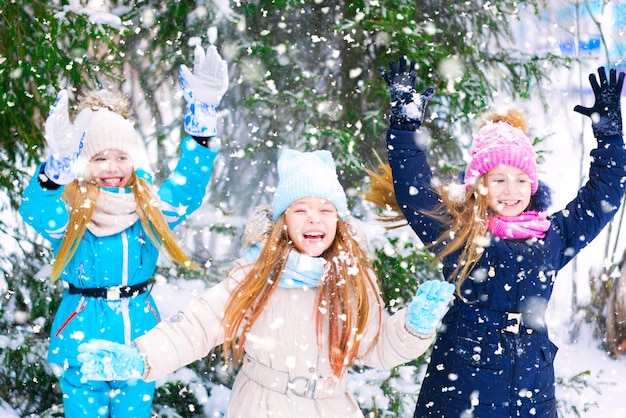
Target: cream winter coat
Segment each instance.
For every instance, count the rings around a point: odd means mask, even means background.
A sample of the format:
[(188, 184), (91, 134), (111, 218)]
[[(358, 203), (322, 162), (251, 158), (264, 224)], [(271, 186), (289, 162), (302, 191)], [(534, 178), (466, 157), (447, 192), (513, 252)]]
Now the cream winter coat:
[[(333, 381), (328, 359), (327, 341), (319, 350), (315, 334), (316, 289), (291, 289), (279, 287), (272, 296), (264, 311), (254, 325), (245, 342), (245, 360), (232, 389), (227, 418), (295, 417), (299, 418), (340, 417), (363, 417), (358, 405), (346, 386), (347, 373), (337, 382)], [(153, 380), (206, 356), (212, 348), (223, 343), (224, 335), (220, 322), (226, 303), (237, 283), (244, 278), (247, 268), (244, 260), (239, 260), (227, 279), (206, 291), (203, 296), (192, 302), (182, 311), (161, 323), (151, 331), (136, 340), (136, 345), (145, 357), (144, 380)], [(364, 365), (381, 369), (388, 369), (416, 358), (428, 349), (434, 335), (420, 337), (412, 334), (405, 327), (405, 310), (390, 316), (383, 310), (381, 333), (377, 343), (370, 352), (365, 353), (376, 333), (379, 321), (378, 307), (372, 305), (366, 333), (360, 346), (359, 359)], [(380, 299), (371, 298), (373, 304)]]

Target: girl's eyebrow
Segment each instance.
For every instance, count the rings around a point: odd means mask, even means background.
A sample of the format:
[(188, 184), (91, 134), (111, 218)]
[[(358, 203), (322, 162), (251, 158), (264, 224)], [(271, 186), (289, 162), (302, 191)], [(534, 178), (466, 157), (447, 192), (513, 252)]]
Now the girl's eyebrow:
[(301, 207), (308, 207), (308, 204), (307, 204), (303, 202), (298, 202), (300, 203), (296, 203), (292, 204), (293, 209), (294, 208)]

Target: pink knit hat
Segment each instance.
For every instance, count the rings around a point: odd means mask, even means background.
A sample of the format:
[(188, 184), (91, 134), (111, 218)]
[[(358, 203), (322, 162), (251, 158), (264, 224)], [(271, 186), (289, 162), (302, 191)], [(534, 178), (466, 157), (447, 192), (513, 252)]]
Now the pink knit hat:
[(529, 139), (522, 130), (506, 122), (498, 121), (488, 123), (479, 130), (477, 137), (473, 141), (470, 151), (471, 159), (467, 166), (464, 179), (466, 189), (474, 185), (477, 179), (488, 171), (501, 165), (513, 166), (525, 172), (531, 178), (531, 195), (536, 193), (538, 185), (538, 176), (536, 162), (536, 155)]

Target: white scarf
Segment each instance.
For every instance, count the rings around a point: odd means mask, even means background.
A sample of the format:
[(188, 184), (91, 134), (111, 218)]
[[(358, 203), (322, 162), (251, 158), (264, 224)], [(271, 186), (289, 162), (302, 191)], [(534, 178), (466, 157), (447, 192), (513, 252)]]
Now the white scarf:
[(99, 195), (96, 201), (94, 211), (90, 220), (87, 226), (88, 230), (97, 236), (109, 236), (120, 232), (126, 229), (132, 225), (139, 219), (137, 211), (137, 205), (135, 200), (135, 196), (130, 188), (101, 188)]

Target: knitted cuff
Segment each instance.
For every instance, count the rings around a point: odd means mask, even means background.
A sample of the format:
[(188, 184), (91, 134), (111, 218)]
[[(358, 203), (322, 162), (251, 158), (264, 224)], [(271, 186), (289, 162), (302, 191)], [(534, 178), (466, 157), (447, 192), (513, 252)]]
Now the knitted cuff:
[(44, 161), (44, 163), (40, 165), (40, 167), (38, 175), (38, 181), (41, 187), (47, 190), (55, 190), (60, 189), (61, 185), (56, 183), (48, 178), (48, 177), (45, 172), (45, 168), (46, 164)]

